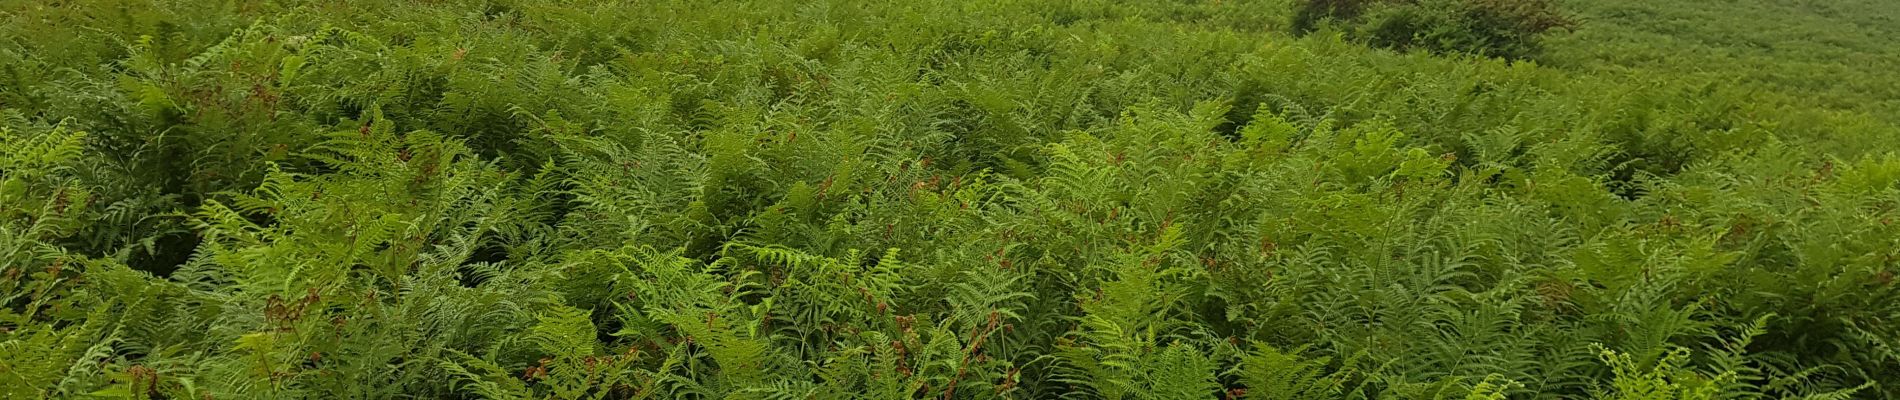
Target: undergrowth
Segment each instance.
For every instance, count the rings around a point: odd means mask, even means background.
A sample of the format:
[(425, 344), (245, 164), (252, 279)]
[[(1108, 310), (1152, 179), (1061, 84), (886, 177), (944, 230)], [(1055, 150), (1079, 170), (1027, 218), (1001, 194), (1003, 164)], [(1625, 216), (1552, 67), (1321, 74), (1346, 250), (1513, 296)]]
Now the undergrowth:
[(1407, 53), (1362, 46), (1344, 34), (1287, 35), (1299, 12), (1290, 2), (984, 0), (944, 2), (222, 1), (79, 0), (0, 3), (0, 398), (554, 398), (976, 398), (1541, 399), (1892, 398), (1900, 394), (1899, 167), (1893, 124), (1864, 107), (1814, 105), (1724, 74), (1595, 65), (1589, 49), (1548, 49), (1557, 66), (1490, 58), (1476, 48)]

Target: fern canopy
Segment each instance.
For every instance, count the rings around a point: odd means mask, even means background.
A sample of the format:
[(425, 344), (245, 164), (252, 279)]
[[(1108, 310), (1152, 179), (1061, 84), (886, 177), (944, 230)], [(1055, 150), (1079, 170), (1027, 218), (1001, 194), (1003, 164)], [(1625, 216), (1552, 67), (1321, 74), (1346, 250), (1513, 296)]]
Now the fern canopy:
[[(1566, 399), (1895, 398), (1900, 389), (1900, 110), (1891, 2), (1563, 1), (921, 1), (220, 1), (74, 0), (0, 2), (0, 398), (982, 399), (997, 398), (1170, 399)], [(1459, 51), (1514, 32), (1461, 23), (1540, 23), (1537, 41)], [(1313, 13), (1349, 6), (1366, 8), (1359, 19)], [(1396, 43), (1399, 50), (1361, 46), (1365, 35)]]

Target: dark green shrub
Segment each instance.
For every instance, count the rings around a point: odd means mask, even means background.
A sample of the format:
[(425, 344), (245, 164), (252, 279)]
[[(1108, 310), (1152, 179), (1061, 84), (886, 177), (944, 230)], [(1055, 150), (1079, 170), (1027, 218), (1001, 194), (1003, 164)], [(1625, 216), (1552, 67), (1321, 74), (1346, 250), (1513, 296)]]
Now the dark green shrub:
[(1529, 58), (1541, 52), (1540, 37), (1547, 32), (1572, 26), (1574, 22), (1558, 10), (1554, 2), (1547, 0), (1308, 0), (1295, 9), (1292, 24), (1295, 33), (1306, 34), (1319, 29), (1330, 21), (1354, 39), (1376, 46), (1403, 50), (1417, 49), (1435, 52), (1459, 52), (1511, 59)]
[(1291, 26), (1296, 34), (1306, 34), (1316, 30), (1329, 20), (1353, 20), (1360, 16), (1368, 6), (1383, 0), (1305, 0), (1296, 7)]

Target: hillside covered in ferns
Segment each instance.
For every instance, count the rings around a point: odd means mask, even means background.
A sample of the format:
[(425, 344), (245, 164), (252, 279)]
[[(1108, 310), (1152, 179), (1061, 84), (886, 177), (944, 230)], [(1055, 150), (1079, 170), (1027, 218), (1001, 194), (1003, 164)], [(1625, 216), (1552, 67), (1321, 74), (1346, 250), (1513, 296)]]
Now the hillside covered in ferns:
[(922, 1), (548, 0), (0, 0), (0, 398), (281, 399), (1893, 399), (1900, 388), (1900, 77), (1900, 5), (1885, 0), (934, 0)]

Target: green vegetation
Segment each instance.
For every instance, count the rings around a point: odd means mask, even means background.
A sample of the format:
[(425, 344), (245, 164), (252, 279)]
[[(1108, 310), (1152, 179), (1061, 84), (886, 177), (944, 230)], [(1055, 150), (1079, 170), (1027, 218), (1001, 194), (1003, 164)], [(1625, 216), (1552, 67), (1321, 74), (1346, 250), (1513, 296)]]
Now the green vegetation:
[[(548, 0), (324, 1), (0, 0), (0, 398), (409, 398), (618, 399), (643, 398), (1565, 399), (1900, 398), (1900, 87), (1900, 3), (1879, 0), (1271, 1), (566, 1)], [(1315, 2), (1366, 6), (1354, 15), (1312, 15)]]
[(1531, 57), (1541, 52), (1542, 35), (1554, 29), (1569, 27), (1573, 24), (1551, 0), (1302, 0), (1290, 21), (1296, 33), (1309, 34), (1321, 28), (1341, 25), (1352, 36), (1373, 45), (1397, 49), (1425, 49), (1437, 52), (1458, 52), (1515, 59)]

